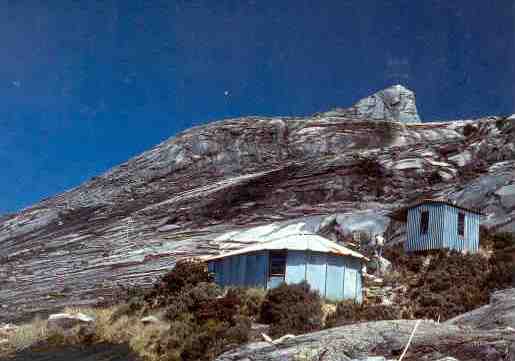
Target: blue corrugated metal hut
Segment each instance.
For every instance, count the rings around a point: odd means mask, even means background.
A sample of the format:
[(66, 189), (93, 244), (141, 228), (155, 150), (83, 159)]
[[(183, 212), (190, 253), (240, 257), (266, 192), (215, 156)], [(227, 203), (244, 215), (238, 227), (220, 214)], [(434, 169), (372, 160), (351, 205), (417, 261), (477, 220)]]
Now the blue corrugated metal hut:
[(221, 286), (239, 286), (273, 288), (284, 282), (288, 284), (297, 283), (306, 280), (310, 285), (312, 289), (318, 290), (321, 296), (334, 301), (345, 299), (354, 300), (358, 302), (362, 302), (362, 261), (367, 259), (364, 256), (341, 245), (314, 234), (304, 234), (300, 235), (292, 235), (275, 240), (262, 243), (224, 254), (207, 258), (209, 270), (215, 273), (215, 281)]
[(406, 236), (404, 247), (407, 252), (443, 249), (456, 250), (471, 253), (477, 252), (479, 248), (479, 230), (481, 214), (479, 210), (463, 207), (447, 200), (433, 199), (425, 199), (393, 213), (392, 218), (407, 223)]

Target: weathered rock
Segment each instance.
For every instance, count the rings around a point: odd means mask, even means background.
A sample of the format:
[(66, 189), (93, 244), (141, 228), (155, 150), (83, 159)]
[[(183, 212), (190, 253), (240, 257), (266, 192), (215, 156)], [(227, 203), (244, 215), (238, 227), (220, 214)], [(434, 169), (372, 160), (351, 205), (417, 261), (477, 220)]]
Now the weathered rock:
[(515, 288), (504, 290), (493, 293), (489, 304), (482, 307), (449, 320), (445, 322), (449, 324), (468, 326), (483, 329), (488, 329), (501, 328), (511, 330), (515, 329)]
[(251, 327), (249, 334), (249, 339), (251, 342), (262, 341), (263, 339), (263, 334), (268, 335), (270, 326), (269, 325), (252, 322)]
[(139, 321), (145, 325), (154, 324), (159, 324), (162, 322), (155, 316), (152, 315), (144, 317)]
[(58, 314), (54, 314), (50, 315), (48, 319), (47, 326), (50, 330), (55, 329), (60, 329), (67, 330), (72, 328), (78, 325), (90, 325), (94, 323), (95, 319), (92, 317), (81, 313), (73, 314), (63, 313)]
[[(334, 328), (314, 333), (301, 335), (276, 345), (271, 345), (265, 342), (248, 344), (219, 356), (216, 361), (237, 361), (250, 360), (259, 361), (284, 359), (292, 360), (307, 350), (313, 350), (319, 354), (324, 353), (324, 360), (340, 360), (359, 359), (364, 357), (381, 356), (387, 358), (397, 359), (407, 343), (416, 321), (412, 320), (398, 320), (392, 321), (367, 322)], [(498, 330), (487, 331), (461, 328), (453, 325), (439, 324), (429, 321), (422, 321), (419, 326), (404, 360), (411, 361), (424, 359), (429, 360), (435, 360), (445, 356), (454, 357), (462, 361), (473, 360), (493, 360), (500, 361), (515, 356), (515, 349), (509, 349), (515, 345), (515, 334)]]
[(400, 85), (395, 85), (386, 89), (380, 91), (359, 101), (353, 106), (344, 112), (344, 115), (359, 119), (364, 119), (374, 121), (380, 120), (393, 121), (404, 123), (420, 123), (420, 119), (417, 111), (415, 99), (415, 94), (411, 91)]
[[(515, 232), (515, 210), (509, 207), (510, 199), (502, 188), (515, 182), (515, 151), (512, 134), (498, 129), (495, 117), (476, 120), (476, 135), (465, 137), (462, 130), (470, 121), (402, 125), (391, 121), (386, 129), (381, 122), (354, 118), (341, 112), (336, 116), (324, 114), (306, 118), (264, 117), (247, 117), (216, 122), (185, 131), (146, 152), (75, 188), (13, 214), (0, 217), (0, 304), (8, 306), (0, 311), (0, 321), (28, 320), (35, 314), (57, 312), (66, 305), (91, 306), (102, 300), (107, 302), (119, 285), (149, 287), (155, 280), (171, 268), (179, 258), (214, 253), (289, 234), (304, 232), (323, 232), (336, 241), (339, 227), (346, 235), (361, 230), (371, 234), (387, 232), (390, 242), (402, 242), (404, 235), (404, 227), (391, 224), (386, 214), (422, 195), (448, 197), (466, 205), (481, 208), (489, 215), (482, 222), (487, 226)], [(463, 168), (448, 159), (467, 150), (473, 160)], [(475, 160), (485, 161), (486, 166), (472, 167)], [(439, 179), (435, 174), (448, 173), (452, 178)]]
[(515, 208), (515, 184), (510, 184), (512, 185), (507, 185), (503, 187), (502, 187), (495, 192), (495, 194), (501, 198), (501, 204), (507, 209), (511, 209)]

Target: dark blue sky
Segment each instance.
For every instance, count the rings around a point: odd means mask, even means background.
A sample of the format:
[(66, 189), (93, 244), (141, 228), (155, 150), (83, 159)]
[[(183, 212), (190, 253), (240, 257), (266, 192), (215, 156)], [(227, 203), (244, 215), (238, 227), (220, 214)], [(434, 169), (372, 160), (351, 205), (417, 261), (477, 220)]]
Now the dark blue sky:
[(416, 91), (420, 115), (425, 121), (514, 113), (515, 8), (513, 0), (480, 1), (376, 0), (292, 1), (272, 0), (139, 1), (127, 0), (83, 1), (79, 0), (5, 1), (0, 7), (0, 213), (11, 212), (72, 187), (120, 163), (188, 127), (212, 120), (243, 115), (307, 115), (339, 106), (348, 106), (363, 97), (392, 84), (401, 83)]

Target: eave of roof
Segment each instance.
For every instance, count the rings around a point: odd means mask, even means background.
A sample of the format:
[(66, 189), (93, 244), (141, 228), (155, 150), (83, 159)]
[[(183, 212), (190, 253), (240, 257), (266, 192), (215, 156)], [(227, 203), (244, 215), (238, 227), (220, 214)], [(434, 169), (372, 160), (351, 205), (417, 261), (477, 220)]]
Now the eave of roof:
[(218, 255), (200, 257), (204, 260), (207, 261), (219, 259), (231, 256), (254, 252), (274, 250), (278, 251), (283, 250), (308, 251), (333, 254), (341, 256), (347, 256), (360, 259), (367, 261), (370, 259), (361, 254), (348, 248), (326, 239), (317, 235), (292, 235), (284, 238), (308, 236), (319, 237), (320, 241), (324, 243), (325, 249), (320, 249), (320, 247), (295, 247), (281, 246), (282, 239), (258, 243), (253, 245), (229, 252)]

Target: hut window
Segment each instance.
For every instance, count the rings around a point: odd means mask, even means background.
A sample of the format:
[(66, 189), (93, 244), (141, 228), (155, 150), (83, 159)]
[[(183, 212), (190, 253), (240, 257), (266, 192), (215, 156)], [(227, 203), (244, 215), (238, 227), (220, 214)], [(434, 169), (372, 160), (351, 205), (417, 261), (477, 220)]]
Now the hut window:
[(270, 276), (280, 276), (284, 277), (285, 273), (286, 265), (286, 253), (284, 252), (270, 252), (270, 268), (269, 273), (270, 271)]
[(465, 214), (460, 212), (458, 215), (458, 235), (460, 236), (464, 236), (465, 234)]
[(428, 233), (429, 219), (429, 213), (428, 211), (424, 211), (421, 213), (420, 232), (422, 234), (426, 234)]

